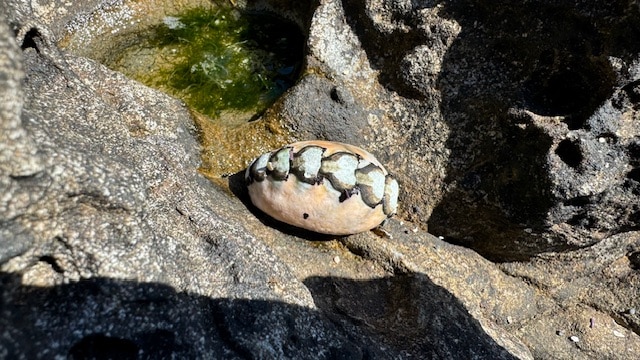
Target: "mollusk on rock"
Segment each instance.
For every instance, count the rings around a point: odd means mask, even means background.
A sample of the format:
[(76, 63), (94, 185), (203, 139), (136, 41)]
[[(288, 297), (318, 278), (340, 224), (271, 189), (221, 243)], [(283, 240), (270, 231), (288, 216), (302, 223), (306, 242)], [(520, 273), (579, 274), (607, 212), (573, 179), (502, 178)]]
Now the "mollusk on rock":
[(342, 143), (316, 140), (293, 143), (264, 154), (255, 159), (247, 169), (245, 175), (251, 200), (256, 207), (277, 220), (302, 228), (323, 234), (344, 235), (356, 233), (372, 229), (396, 212), (399, 188), (397, 182), (378, 161), (372, 154), (358, 147)]

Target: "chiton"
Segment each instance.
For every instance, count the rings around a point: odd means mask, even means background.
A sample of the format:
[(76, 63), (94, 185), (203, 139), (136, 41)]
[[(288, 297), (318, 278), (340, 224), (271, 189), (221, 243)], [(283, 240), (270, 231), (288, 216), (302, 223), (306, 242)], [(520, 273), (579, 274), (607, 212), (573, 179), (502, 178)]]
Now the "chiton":
[(344, 235), (356, 233), (374, 228), (387, 218), (395, 214), (397, 208), (399, 187), (397, 182), (372, 154), (356, 146), (335, 142), (315, 140), (292, 143), (276, 150), (261, 155), (250, 164), (245, 173), (249, 195), (253, 204), (263, 212), (280, 221), (302, 228), (323, 234)]

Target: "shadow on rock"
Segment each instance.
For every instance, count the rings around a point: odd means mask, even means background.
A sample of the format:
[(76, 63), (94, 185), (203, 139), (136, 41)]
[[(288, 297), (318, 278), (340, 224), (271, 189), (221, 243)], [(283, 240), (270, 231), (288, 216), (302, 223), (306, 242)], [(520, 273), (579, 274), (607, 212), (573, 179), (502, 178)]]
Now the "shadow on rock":
[(487, 335), (479, 324), (456, 298), (444, 288), (436, 285), (423, 274), (404, 274), (396, 276), (372, 280), (359, 280), (329, 277), (314, 277), (306, 279), (304, 283), (310, 290), (318, 307), (343, 329), (351, 333), (363, 333), (378, 341), (384, 347), (404, 354), (409, 358), (434, 359), (513, 359), (514, 357)]
[(7, 358), (13, 358), (126, 359), (209, 358), (310, 359), (348, 359), (381, 358), (385, 356), (370, 340), (341, 332), (318, 312), (305, 308), (275, 301), (228, 299), (215, 299), (192, 294), (176, 292), (173, 288), (157, 283), (139, 283), (103, 278), (93, 278), (66, 285), (45, 288), (21, 286), (19, 276), (4, 273), (0, 275), (2, 301), (0, 323), (4, 333), (0, 341), (0, 352)]
[(310, 278), (307, 283), (323, 313), (282, 302), (262, 300), (218, 299), (176, 291), (169, 286), (157, 283), (140, 283), (104, 278), (92, 278), (69, 284), (51, 287), (21, 286), (19, 275), (0, 273), (1, 312), (0, 327), (5, 329), (0, 342), (1, 353), (12, 358), (124, 359), (206, 358), (315, 359), (372, 359), (414, 357), (419, 358), (479, 358), (506, 359), (512, 357), (488, 337), (457, 300), (445, 290), (434, 285), (423, 276), (405, 276), (362, 282), (336, 278)]
[[(522, 260), (541, 252), (568, 250), (572, 248), (562, 234), (554, 234), (553, 225), (562, 222), (553, 209), (563, 199), (549, 173), (556, 171), (549, 157), (556, 155), (570, 167), (583, 160), (563, 148), (564, 141), (554, 150), (554, 134), (532, 122), (532, 118), (512, 109), (520, 109), (542, 116), (558, 116), (564, 124), (557, 129), (590, 131), (586, 120), (614, 93), (616, 75), (609, 60), (613, 55), (631, 61), (640, 49), (637, 44), (629, 47), (620, 35), (623, 31), (638, 32), (640, 28), (636, 25), (629, 27), (626, 19), (614, 5), (609, 8), (572, 8), (562, 5), (540, 3), (504, 5), (483, 1), (469, 3), (453, 2), (445, 7), (444, 13), (461, 25), (462, 31), (447, 51), (437, 83), (442, 95), (441, 112), (451, 131), (447, 144), (452, 153), (446, 183), (457, 183), (457, 187), (446, 196), (434, 211), (428, 227), (435, 233), (447, 236), (450, 241), (472, 247), (494, 261)], [(563, 187), (578, 189), (585, 184), (577, 182)], [(600, 22), (603, 17), (614, 20)], [(467, 216), (471, 209), (475, 216)]]

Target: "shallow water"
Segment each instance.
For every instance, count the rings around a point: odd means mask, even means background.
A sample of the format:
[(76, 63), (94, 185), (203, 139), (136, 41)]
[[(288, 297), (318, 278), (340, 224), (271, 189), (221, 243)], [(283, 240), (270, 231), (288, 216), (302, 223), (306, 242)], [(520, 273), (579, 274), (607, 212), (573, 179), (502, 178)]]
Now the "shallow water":
[(236, 126), (257, 117), (285, 91), (294, 84), (299, 72), (302, 60), (303, 37), (294, 25), (268, 14), (244, 13), (229, 7), (219, 7), (211, 9), (196, 8), (165, 17), (162, 23), (143, 30), (137, 35), (138, 41), (122, 49), (120, 53), (105, 65), (145, 84), (163, 91), (182, 99), (193, 109), (213, 119), (218, 119), (228, 126)]

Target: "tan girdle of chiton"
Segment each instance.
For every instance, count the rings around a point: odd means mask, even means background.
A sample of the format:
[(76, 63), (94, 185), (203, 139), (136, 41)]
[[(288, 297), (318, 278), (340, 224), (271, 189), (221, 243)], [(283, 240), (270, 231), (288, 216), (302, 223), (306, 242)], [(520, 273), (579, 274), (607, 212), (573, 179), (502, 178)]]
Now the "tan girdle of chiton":
[(278, 220), (298, 227), (325, 234), (343, 235), (356, 233), (372, 229), (397, 211), (398, 183), (377, 160), (372, 154), (360, 148), (347, 144), (325, 141), (305, 141), (291, 144), (262, 155), (253, 161), (245, 173), (249, 195), (253, 204), (265, 213)]

